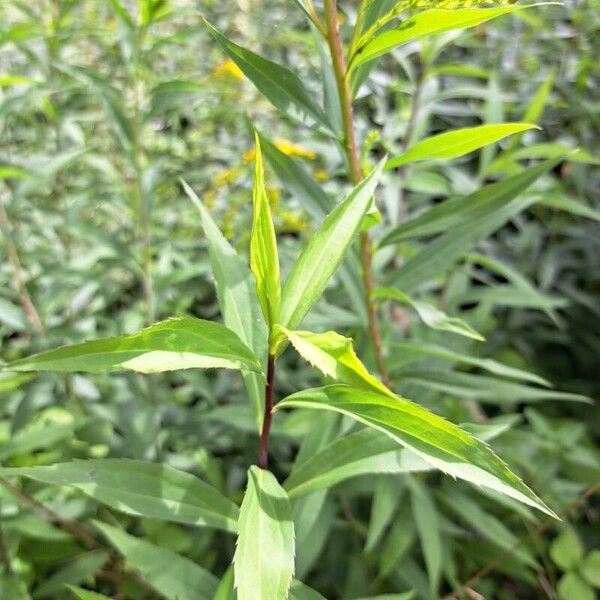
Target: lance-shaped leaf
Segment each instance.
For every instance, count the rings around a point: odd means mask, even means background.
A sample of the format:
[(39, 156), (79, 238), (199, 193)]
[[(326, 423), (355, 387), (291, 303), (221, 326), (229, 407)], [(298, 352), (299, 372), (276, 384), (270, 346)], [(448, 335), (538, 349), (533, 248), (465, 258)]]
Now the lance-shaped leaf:
[(447, 132), (427, 138), (415, 144), (401, 155), (391, 158), (386, 165), (387, 169), (396, 168), (409, 163), (430, 159), (447, 160), (457, 158), (496, 142), (516, 133), (523, 132), (538, 126), (526, 123), (501, 123), (460, 129)]
[(536, 202), (536, 198), (531, 196), (519, 197), (521, 193), (540, 176), (558, 163), (560, 159), (545, 162), (530, 169), (519, 175), (496, 184), (494, 200), (488, 204), (480, 217), (473, 219), (464, 219), (456, 226), (430, 243), (420, 252), (403, 264), (393, 275), (393, 285), (408, 293), (424, 282), (453, 265), (455, 261), (510, 220), (510, 219)]
[(256, 281), (256, 289), (261, 308), (269, 329), (278, 321), (281, 301), (280, 274), (276, 236), (264, 180), (264, 169), (260, 141), (256, 133), (255, 140), (256, 144), (254, 178), (253, 195), (253, 216), (250, 247), (250, 265)]
[(23, 476), (43, 483), (73, 487), (99, 501), (127, 514), (200, 526), (207, 526), (235, 532), (238, 513), (238, 507), (214, 488), (192, 475), (161, 464), (125, 459), (100, 459), (96, 460), (83, 460), (46, 466), (0, 469), (0, 477)]
[(355, 353), (352, 340), (331, 331), (324, 333), (315, 333), (307, 331), (291, 331), (278, 325), (276, 331), (288, 339), (299, 354), (308, 362), (327, 376), (337, 381), (353, 385), (360, 388), (374, 390), (384, 394), (393, 394), (388, 388), (375, 377), (371, 375)]
[(331, 128), (321, 108), (315, 103), (297, 75), (288, 69), (257, 54), (240, 46), (228, 39), (209, 23), (204, 21), (210, 33), (229, 57), (233, 60), (248, 78), (267, 99), (278, 109), (309, 126), (318, 124), (329, 130)]
[[(218, 300), (225, 325), (240, 337), (243, 342), (252, 349), (256, 357), (267, 357), (267, 331), (256, 293), (255, 281), (247, 264), (237, 253), (222, 234), (209, 212), (188, 184), (182, 181), (185, 192), (199, 210), (203, 229), (207, 239), (210, 261), (215, 281)], [(262, 425), (264, 396), (264, 383), (260, 373), (244, 372), (243, 376), (246, 388), (251, 401), (259, 432)]]
[(194, 368), (219, 368), (242, 369), (258, 372), (262, 370), (259, 361), (237, 335), (219, 323), (188, 317), (170, 319), (155, 324), (135, 334), (90, 341), (59, 348), (14, 361), (2, 368), (14, 371), (44, 371), (97, 373), (101, 372), (130, 370), (145, 373), (152, 373)]
[(294, 469), (283, 485), (290, 498), (295, 499), (307, 494), (332, 487), (345, 480), (367, 474), (395, 474), (430, 470), (431, 466), (417, 455), (405, 449), (399, 449), (397, 443), (375, 430), (367, 428), (335, 440)]
[(462, 429), (416, 404), (400, 397), (395, 398), (369, 391), (356, 389), (343, 385), (334, 385), (321, 388), (306, 390), (289, 396), (276, 405), (276, 409), (296, 407), (335, 411), (346, 415), (385, 434), (402, 446), (411, 450), (433, 466), (453, 476), (502, 493), (551, 515), (556, 516), (507, 466), (487, 445)]
[(293, 329), (299, 325), (304, 317), (323, 292), (328, 282), (340, 263), (359, 230), (362, 221), (371, 206), (373, 195), (385, 163), (384, 158), (365, 180), (355, 187), (348, 197), (329, 214), (315, 233), (293, 267), (284, 285), (282, 293), (281, 325)]
[(448, 200), (431, 208), (418, 216), (409, 220), (387, 233), (379, 243), (380, 247), (416, 238), (434, 235), (447, 232), (453, 233), (456, 227), (466, 223), (473, 225), (480, 219), (490, 218), (504, 207), (510, 206), (509, 202), (525, 190), (542, 174), (555, 166), (560, 162), (560, 158), (551, 160), (529, 168), (522, 173), (483, 187), (475, 192), (464, 197), (459, 197)]
[(400, 368), (423, 359), (436, 359), (480, 368), (493, 374), (502, 377), (535, 383), (547, 387), (552, 387), (549, 381), (535, 374), (525, 370), (505, 365), (491, 358), (481, 358), (467, 355), (439, 345), (420, 342), (403, 341), (401, 342), (393, 342), (393, 347), (400, 351), (395, 353), (390, 365), (390, 369)]
[(451, 317), (435, 306), (428, 303), (414, 300), (409, 296), (399, 291), (392, 288), (377, 288), (373, 293), (373, 299), (390, 299), (411, 306), (417, 313), (420, 319), (429, 327), (436, 330), (450, 332), (481, 341), (485, 338), (475, 330), (467, 323), (461, 319), (456, 317)]
[(354, 56), (351, 65), (353, 69), (386, 53), (399, 46), (428, 35), (474, 27), (492, 19), (536, 5), (521, 5), (492, 8), (465, 8), (453, 10), (434, 9), (419, 13), (394, 28), (377, 35), (360, 47)]
[(141, 574), (145, 581), (165, 598), (169, 600), (212, 600), (217, 588), (218, 582), (215, 576), (189, 559), (169, 550), (130, 535), (120, 529), (95, 520), (95, 525), (115, 548), (123, 555), (128, 563)]
[(240, 511), (237, 546), (234, 558), (234, 571), (238, 600), (285, 600), (288, 595), (294, 571), (294, 560), (295, 546), (291, 504), (285, 491), (269, 471), (253, 466), (248, 470), (248, 484)]

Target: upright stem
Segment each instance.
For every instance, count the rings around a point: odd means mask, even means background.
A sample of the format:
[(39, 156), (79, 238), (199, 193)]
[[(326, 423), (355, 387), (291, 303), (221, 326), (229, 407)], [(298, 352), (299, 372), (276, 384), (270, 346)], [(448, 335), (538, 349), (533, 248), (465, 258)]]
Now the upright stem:
[[(340, 99), (344, 133), (344, 150), (348, 161), (351, 181), (356, 185), (363, 179), (363, 173), (360, 161), (360, 155), (355, 132), (353, 107), (347, 67), (337, 16), (337, 0), (324, 0), (324, 7), (325, 18), (327, 29), (327, 39), (332, 60)], [(376, 305), (372, 298), (372, 294), (374, 287), (374, 280), (372, 266), (372, 245), (368, 232), (362, 232), (360, 240), (361, 258), (370, 336), (373, 346), (377, 368), (385, 383), (389, 383), (389, 376), (384, 362), (378, 314)]]
[(267, 379), (265, 389), (265, 401), (263, 423), (260, 439), (258, 458), (258, 466), (263, 469), (268, 469), (268, 455), (269, 439), (272, 419), (273, 401), (273, 391), (275, 372), (275, 356), (271, 353), (268, 358)]

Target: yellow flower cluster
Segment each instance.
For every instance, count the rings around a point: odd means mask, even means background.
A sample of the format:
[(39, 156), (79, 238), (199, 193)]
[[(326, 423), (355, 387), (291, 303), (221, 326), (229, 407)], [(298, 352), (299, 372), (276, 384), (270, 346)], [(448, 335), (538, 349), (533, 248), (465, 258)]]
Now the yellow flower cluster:
[(242, 71), (232, 59), (226, 59), (218, 64), (212, 69), (211, 76), (213, 78), (231, 78), (238, 81), (242, 80), (244, 76)]
[[(280, 151), (288, 156), (292, 156), (309, 160), (316, 160), (316, 154), (314, 151), (306, 149), (296, 145), (289, 141), (281, 138), (274, 140), (274, 144)], [(251, 148), (244, 153), (243, 157), (244, 163), (249, 163), (253, 161), (255, 157), (255, 149)]]

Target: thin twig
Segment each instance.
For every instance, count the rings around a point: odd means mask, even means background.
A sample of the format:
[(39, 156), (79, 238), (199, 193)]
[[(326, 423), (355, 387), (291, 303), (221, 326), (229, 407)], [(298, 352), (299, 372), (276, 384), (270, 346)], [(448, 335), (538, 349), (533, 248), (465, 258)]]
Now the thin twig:
[(275, 372), (275, 356), (270, 354), (268, 358), (267, 379), (265, 389), (265, 401), (263, 422), (260, 439), (258, 458), (258, 466), (263, 469), (268, 469), (268, 455), (269, 441), (272, 418), (272, 413), (274, 404), (273, 397), (273, 391)]
[(29, 495), (19, 487), (3, 478), (0, 478), (0, 485), (2, 486), (14, 495), (22, 505), (26, 506), (37, 512), (45, 518), (54, 523), (68, 532), (81, 542), (84, 546), (91, 549), (100, 547), (101, 545), (96, 538), (77, 522), (62, 516), (47, 507)]
[(12, 234), (13, 226), (12, 228), (6, 209), (0, 200), (0, 229), (4, 237), (7, 256), (13, 270), (13, 279), (14, 285), (18, 293), (21, 305), (30, 324), (38, 335), (44, 335), (44, 328), (41, 319), (29, 293), (23, 274), (22, 266), (16, 244)]

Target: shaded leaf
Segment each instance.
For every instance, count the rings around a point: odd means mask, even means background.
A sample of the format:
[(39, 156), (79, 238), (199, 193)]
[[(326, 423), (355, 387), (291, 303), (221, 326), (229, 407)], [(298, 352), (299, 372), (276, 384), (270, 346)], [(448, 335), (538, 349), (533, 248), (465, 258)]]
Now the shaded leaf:
[(0, 469), (1, 476), (22, 476), (48, 484), (71, 486), (101, 502), (127, 514), (196, 525), (213, 527), (235, 532), (238, 512), (237, 506), (215, 489), (192, 475), (161, 464), (125, 459), (99, 459), (55, 464), (51, 466), (44, 466)]
[(169, 600), (212, 600), (217, 587), (217, 580), (215, 576), (189, 559), (169, 550), (130, 535), (119, 529), (95, 520), (95, 526), (124, 557), (133, 568), (140, 572), (144, 579), (163, 596)]
[(329, 129), (329, 124), (321, 108), (315, 104), (299, 78), (288, 69), (236, 44), (228, 39), (209, 23), (205, 21), (206, 26), (212, 36), (226, 53), (238, 66), (263, 95), (277, 108), (283, 112), (309, 126), (317, 124)]

